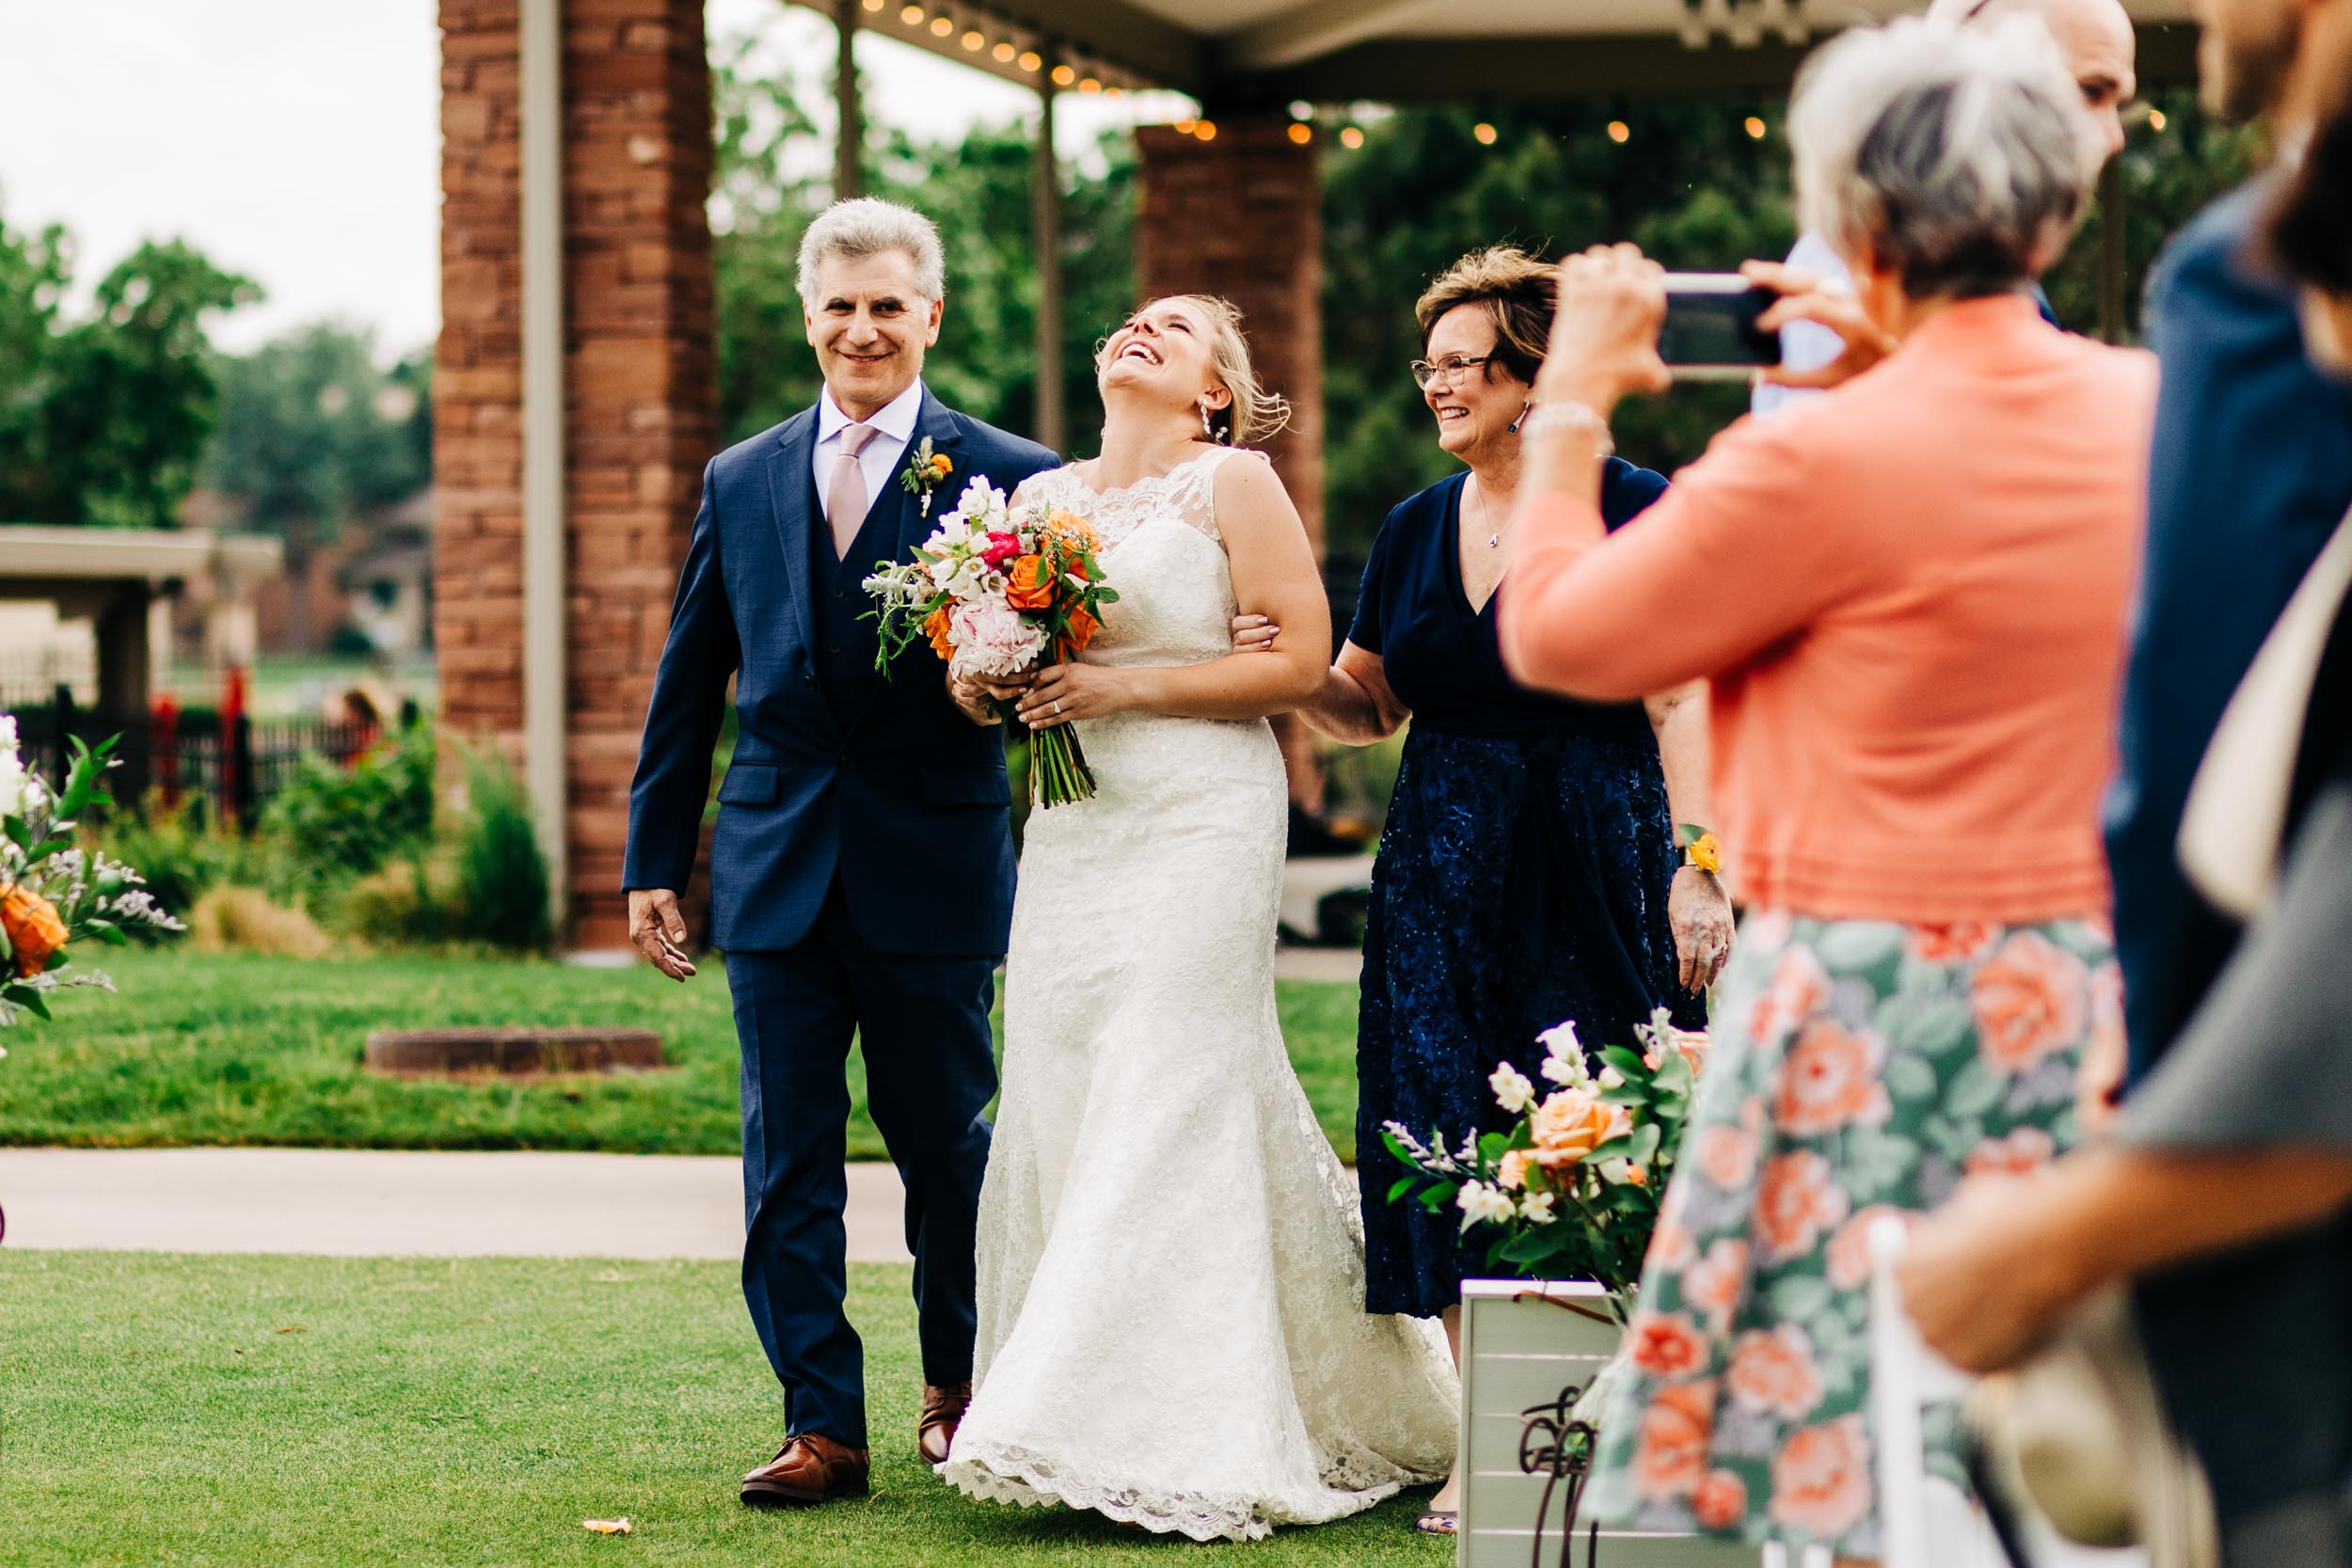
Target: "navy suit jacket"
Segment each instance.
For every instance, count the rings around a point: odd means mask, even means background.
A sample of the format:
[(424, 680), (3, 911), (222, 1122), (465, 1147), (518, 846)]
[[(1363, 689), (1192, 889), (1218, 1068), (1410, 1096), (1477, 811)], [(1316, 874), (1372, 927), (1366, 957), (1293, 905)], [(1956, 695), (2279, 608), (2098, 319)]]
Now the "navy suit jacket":
[[(824, 527), (810, 469), (818, 419), (813, 408), (722, 453), (709, 464), (648, 709), (631, 798), (624, 887), (683, 889), (692, 870), (728, 677), (734, 674), (739, 736), (722, 788), (711, 867), (712, 944), (723, 950), (782, 950), (805, 939), (837, 876), (856, 931), (878, 951), (907, 956), (999, 956), (1008, 943), (1014, 866), (1001, 729), (973, 725), (948, 698), (942, 661), (919, 641), (883, 672), (865, 672), (827, 701), (813, 604), (839, 579), (820, 576), (812, 530)], [(955, 469), (935, 490), (930, 515), (896, 482), (876, 500), (868, 530), (896, 512), (896, 559), (905, 560), (975, 476), (1007, 490), (1060, 460), (1048, 449), (948, 409), (926, 389), (911, 449), (926, 436)], [(871, 606), (847, 602), (823, 611), (837, 632)]]
[(2193, 894), (2177, 864), (2175, 842), (2189, 785), (2224, 707), (2277, 617), (2352, 501), (2352, 387), (2322, 377), (2306, 356), (2294, 290), (2249, 257), (2270, 191), (2266, 178), (2213, 205), (2169, 246), (2150, 288), (2150, 336), (2163, 367), (2155, 419), (2146, 551), (2122, 703), (2119, 769), (2106, 802), (2106, 837), (2134, 1081), (2157, 1059), (2199, 1003), (2235, 942), (2236, 930)]

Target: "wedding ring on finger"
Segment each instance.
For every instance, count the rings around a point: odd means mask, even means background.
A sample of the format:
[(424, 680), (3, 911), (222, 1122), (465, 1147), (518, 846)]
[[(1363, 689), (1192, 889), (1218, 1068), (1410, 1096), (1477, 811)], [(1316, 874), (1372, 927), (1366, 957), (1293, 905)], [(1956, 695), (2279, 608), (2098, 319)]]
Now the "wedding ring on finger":
[(1062, 702), (1057, 698), (1053, 701), (1052, 707), (1053, 714), (1057, 717), (1061, 715), (1063, 708)]

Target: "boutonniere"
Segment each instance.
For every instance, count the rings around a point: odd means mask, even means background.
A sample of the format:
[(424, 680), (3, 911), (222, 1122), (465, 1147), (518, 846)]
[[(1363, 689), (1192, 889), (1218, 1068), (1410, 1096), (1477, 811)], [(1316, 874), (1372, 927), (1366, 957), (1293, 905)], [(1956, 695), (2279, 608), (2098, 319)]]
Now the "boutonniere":
[(935, 488), (953, 472), (952, 460), (944, 453), (934, 451), (931, 439), (927, 435), (917, 443), (900, 478), (901, 486), (909, 493), (920, 497), (922, 515), (927, 518)]

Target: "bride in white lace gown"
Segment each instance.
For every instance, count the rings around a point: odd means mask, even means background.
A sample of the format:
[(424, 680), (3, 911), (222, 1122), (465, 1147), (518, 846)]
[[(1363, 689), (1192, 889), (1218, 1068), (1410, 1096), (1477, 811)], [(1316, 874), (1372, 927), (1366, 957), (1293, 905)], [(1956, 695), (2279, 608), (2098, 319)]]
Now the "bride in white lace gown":
[[(1100, 793), (1028, 817), (1008, 962), (1003, 1095), (979, 1210), (976, 1390), (942, 1474), (976, 1497), (1083, 1507), (1157, 1531), (1237, 1540), (1349, 1514), (1451, 1468), (1458, 1417), (1456, 1378), (1434, 1324), (1365, 1314), (1358, 1197), (1290, 1067), (1276, 1013), (1273, 959), (1288, 810), (1283, 766), (1264, 715), (1295, 705), (1327, 662), (1327, 610), (1302, 525), (1263, 456), (1200, 440), (1210, 420), (1245, 438), (1262, 406), (1230, 306), (1184, 296), (1149, 305), (1104, 346), (1104, 457), (1033, 478), (1019, 496), (1081, 514), (1098, 530), (1104, 578), (1120, 594), (1079, 667), (1051, 670), (1023, 700), (1027, 722), (1075, 721)], [(1231, 620), (1241, 607), (1266, 613), (1296, 638), (1291, 657), (1231, 656)]]

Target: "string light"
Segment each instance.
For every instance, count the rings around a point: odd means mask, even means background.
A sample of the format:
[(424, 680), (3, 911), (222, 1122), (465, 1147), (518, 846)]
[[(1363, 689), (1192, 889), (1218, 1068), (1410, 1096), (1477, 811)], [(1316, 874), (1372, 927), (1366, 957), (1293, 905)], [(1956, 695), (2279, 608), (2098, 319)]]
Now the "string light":
[(984, 35), (976, 30), (965, 32), (961, 40), (961, 46), (965, 51), (977, 53), (985, 48), (986, 40)]
[(1174, 122), (1173, 129), (1181, 135), (1193, 135), (1200, 121), (1195, 119), (1187, 118)]
[(1105, 86), (1104, 92), (1106, 98), (1120, 98), (1124, 96), (1124, 88), (1115, 84)]
[(1305, 146), (1312, 140), (1312, 127), (1305, 121), (1294, 121), (1288, 128), (1287, 134), (1290, 140), (1296, 145)]
[(1750, 116), (1744, 122), (1744, 127), (1750, 138), (1760, 141), (1765, 138), (1767, 132), (1766, 122), (1759, 117)]
[(910, 4), (904, 7), (899, 14), (902, 23), (910, 26), (919, 25), (925, 19), (927, 14), (921, 6)]
[(1340, 139), (1343, 145), (1350, 150), (1360, 149), (1364, 144), (1364, 135), (1359, 127), (1350, 126), (1343, 129), (1340, 134)]
[(883, 10), (888, 0), (863, 0), (864, 9), (870, 13), (878, 13)]
[(1096, 94), (1102, 91), (1102, 83), (1096, 78), (1090, 76), (1080, 79), (1078, 86), (1082, 94)]
[(993, 57), (1001, 63), (1012, 63), (1015, 59), (1018, 52), (1013, 44), (1008, 41), (1001, 41), (996, 44), (992, 52)]
[(1630, 131), (1629, 126), (1623, 120), (1612, 120), (1606, 127), (1607, 134), (1612, 141), (1621, 145), (1629, 141)]
[(1494, 145), (1499, 137), (1496, 127), (1489, 123), (1481, 122), (1475, 125), (1472, 133), (1474, 139), (1482, 145), (1490, 146)]
[(1205, 143), (1215, 140), (1217, 129), (1214, 121), (1204, 119), (1197, 122), (1193, 134), (1200, 140)]
[(1052, 79), (1056, 86), (1070, 87), (1076, 79), (1075, 70), (1067, 64), (1057, 66), (1052, 72)]
[(953, 20), (945, 15), (932, 19), (930, 30), (934, 36), (945, 39), (955, 31)]
[(1018, 64), (1021, 70), (1026, 72), (1035, 73), (1042, 68), (1042, 57), (1034, 51), (1021, 53), (1018, 58)]
[(2161, 133), (2166, 129), (2167, 118), (2161, 110), (2153, 108), (2148, 112), (2147, 122), (2149, 127), (2153, 132)]

